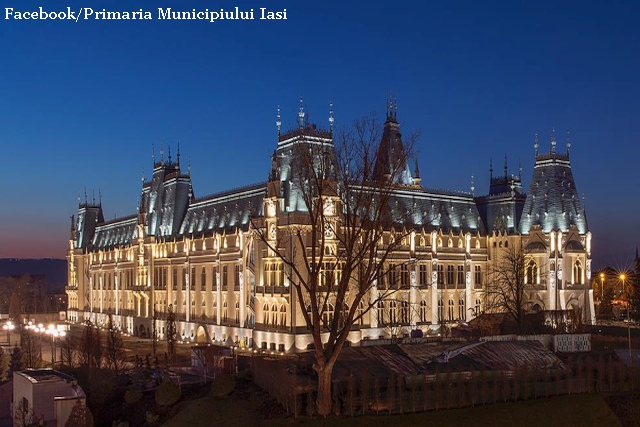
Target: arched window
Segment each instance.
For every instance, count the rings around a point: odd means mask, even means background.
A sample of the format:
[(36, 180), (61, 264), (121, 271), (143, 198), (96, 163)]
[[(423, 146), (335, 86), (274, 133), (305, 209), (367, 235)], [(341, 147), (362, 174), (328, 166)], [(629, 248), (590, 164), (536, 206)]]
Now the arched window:
[(460, 298), (459, 301), (458, 307), (459, 311), (458, 314), (460, 320), (465, 320), (465, 302), (463, 298)]
[(448, 305), (448, 320), (451, 321), (454, 319), (454, 303), (452, 299), (450, 299)]
[(397, 305), (395, 300), (391, 300), (389, 304), (389, 322), (392, 326), (393, 325), (397, 324)]
[(442, 299), (441, 298), (438, 302), (438, 320), (443, 320), (444, 318), (444, 304)]
[(273, 304), (271, 308), (271, 320), (273, 328), (278, 326), (278, 309), (277, 305)]
[(358, 309), (355, 315), (357, 320), (357, 324), (361, 325), (361, 327), (364, 323), (364, 318), (363, 320), (364, 315), (365, 307), (363, 302), (360, 302), (358, 308)]
[(325, 303), (323, 313), (323, 318), (324, 322), (326, 325), (326, 327), (330, 328), (333, 321), (334, 311), (335, 309), (333, 304), (329, 303), (329, 304)]
[(240, 318), (240, 312), (239, 307), (240, 309), (239, 301), (236, 301), (235, 308), (235, 321), (238, 325), (239, 324)]
[(227, 322), (228, 318), (228, 306), (227, 301), (224, 301), (223, 305), (222, 316), (222, 320), (223, 322)]
[(270, 323), (270, 319), (269, 306), (268, 304), (264, 304), (263, 307), (263, 324), (265, 325), (269, 325)]
[(422, 323), (426, 323), (427, 321), (427, 305), (425, 300), (423, 299), (420, 303), (420, 322)]
[(286, 304), (283, 304), (280, 309), (280, 321), (279, 323), (281, 327), (285, 327), (286, 325), (286, 317), (287, 309)]
[(577, 260), (574, 265), (573, 272), (573, 282), (576, 284), (583, 284), (583, 272), (582, 265), (580, 261), (581, 260)]
[(406, 301), (402, 301), (401, 304), (400, 320), (402, 324), (409, 324), (409, 303)]
[(536, 284), (537, 282), (538, 272), (537, 265), (534, 260), (530, 260), (527, 266), (526, 277), (526, 283), (529, 284)]
[(475, 304), (475, 315), (478, 316), (481, 314), (481, 301), (480, 299), (476, 299)]
[(377, 306), (377, 316), (378, 324), (380, 325), (384, 325), (386, 324), (385, 313), (385, 305), (383, 301), (378, 301)]

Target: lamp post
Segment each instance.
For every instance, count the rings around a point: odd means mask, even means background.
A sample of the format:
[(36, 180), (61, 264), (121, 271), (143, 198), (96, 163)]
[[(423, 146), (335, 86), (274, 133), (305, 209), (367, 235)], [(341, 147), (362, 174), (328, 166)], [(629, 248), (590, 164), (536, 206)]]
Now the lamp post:
[(630, 328), (631, 324), (630, 319), (630, 308), (629, 293), (625, 286), (626, 275), (623, 273), (619, 276), (622, 281), (622, 285), (624, 290), (625, 290), (627, 310), (627, 323), (628, 335), (629, 355), (629, 359), (630, 367), (633, 367), (633, 361), (631, 349), (631, 337)]
[(3, 330), (6, 330), (7, 334), (7, 338), (8, 346), (11, 347), (10, 342), (10, 337), (11, 331), (13, 331), (15, 329), (15, 325), (10, 321), (9, 321), (4, 325), (3, 326)]
[(600, 276), (601, 286), (601, 296), (600, 303), (602, 303), (603, 299), (604, 285), (604, 281), (605, 277), (604, 273), (601, 272), (599, 276)]

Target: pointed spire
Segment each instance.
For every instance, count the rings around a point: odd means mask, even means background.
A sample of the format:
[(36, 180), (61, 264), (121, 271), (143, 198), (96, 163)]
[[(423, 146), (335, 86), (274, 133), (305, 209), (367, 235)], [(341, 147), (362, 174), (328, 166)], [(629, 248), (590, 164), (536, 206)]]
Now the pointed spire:
[(555, 134), (555, 127), (553, 127), (552, 130), (550, 141), (550, 154), (555, 154), (556, 141)]
[(171, 163), (171, 151), (170, 144), (168, 144), (168, 162)]
[(475, 187), (474, 184), (474, 176), (475, 175), (471, 174), (471, 193), (473, 197), (474, 193)]
[(78, 204), (80, 207), (81, 203), (81, 193), (79, 190), (78, 197)]
[(331, 101), (330, 103), (329, 121), (330, 127), (330, 131), (332, 135), (333, 132), (334, 125), (333, 108), (333, 104)]
[(152, 144), (152, 159), (154, 166), (155, 164), (155, 150), (153, 142)]
[(84, 197), (85, 205), (87, 205), (88, 201), (86, 186), (84, 188)]
[(188, 160), (188, 174), (190, 177), (192, 168), (191, 165), (191, 158), (189, 155)]
[(567, 139), (566, 143), (567, 151), (567, 156), (571, 155), (570, 154), (570, 149), (571, 145), (570, 138), (570, 132), (571, 131), (567, 130)]
[(164, 162), (164, 155), (163, 142), (161, 139), (160, 150), (161, 162)]
[(420, 178), (420, 174), (418, 164), (418, 159), (416, 156), (414, 166), (414, 174), (416, 178)]
[(538, 132), (536, 129), (535, 136), (535, 141), (534, 145), (535, 151), (535, 155), (537, 158), (538, 154), (539, 145), (538, 138)]
[(278, 138), (281, 134), (281, 124), (282, 126), (280, 110), (280, 105), (278, 105), (277, 108), (277, 117), (276, 124), (278, 132)]
[(100, 188), (99, 191), (99, 204), (101, 207), (102, 196)]
[(180, 161), (180, 144), (178, 141), (177, 152), (177, 158), (176, 162), (179, 167)]
[(507, 156), (505, 153), (504, 168), (504, 175), (506, 179), (508, 175), (508, 167)]
[(394, 120), (398, 121), (397, 120), (397, 116), (398, 104), (397, 95), (395, 98), (394, 113), (393, 112), (394, 117)]
[(519, 174), (518, 176), (521, 181), (522, 177), (522, 170), (521, 159), (519, 159), (519, 169), (518, 167)]
[(304, 121), (305, 115), (303, 103), (304, 105), (304, 103), (302, 95), (300, 98), (299, 117), (299, 126), (301, 129), (304, 128)]
[(387, 121), (391, 119), (392, 118), (393, 104), (393, 98), (391, 93), (389, 93), (389, 99), (387, 102), (387, 113), (386, 117)]
[(492, 157), (490, 157), (490, 182), (493, 178), (493, 170), (492, 161)]

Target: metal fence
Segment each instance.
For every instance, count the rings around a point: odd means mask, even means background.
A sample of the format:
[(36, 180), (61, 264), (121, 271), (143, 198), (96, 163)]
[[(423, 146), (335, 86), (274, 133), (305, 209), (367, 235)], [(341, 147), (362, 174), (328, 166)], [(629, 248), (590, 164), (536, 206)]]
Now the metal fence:
[[(397, 414), (467, 407), (503, 402), (533, 399), (561, 395), (600, 392), (617, 392), (640, 390), (640, 370), (628, 367), (618, 361), (611, 355), (594, 358), (588, 355), (578, 355), (567, 359), (566, 369), (529, 369), (526, 365), (519, 369), (498, 371), (470, 369), (456, 372), (447, 369), (444, 365), (434, 364), (433, 372), (410, 376), (398, 376), (391, 373), (386, 377), (379, 377), (350, 375), (346, 378), (334, 379), (332, 388), (333, 398), (333, 412), (337, 415), (354, 416), (372, 414)], [(290, 416), (315, 415), (316, 383), (309, 372), (301, 375), (294, 359), (273, 359), (256, 357), (253, 364), (255, 383), (278, 401)]]

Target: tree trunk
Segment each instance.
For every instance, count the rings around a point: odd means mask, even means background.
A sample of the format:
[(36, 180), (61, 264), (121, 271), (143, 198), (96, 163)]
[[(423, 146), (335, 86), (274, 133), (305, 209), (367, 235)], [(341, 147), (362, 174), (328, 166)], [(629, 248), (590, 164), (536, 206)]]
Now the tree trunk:
[(324, 416), (330, 415), (332, 403), (331, 387), (332, 379), (332, 372), (333, 366), (329, 367), (325, 366), (316, 366), (316, 371), (318, 375), (317, 405), (318, 414)]

